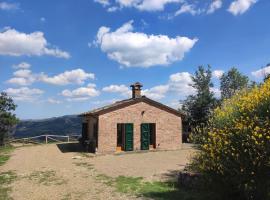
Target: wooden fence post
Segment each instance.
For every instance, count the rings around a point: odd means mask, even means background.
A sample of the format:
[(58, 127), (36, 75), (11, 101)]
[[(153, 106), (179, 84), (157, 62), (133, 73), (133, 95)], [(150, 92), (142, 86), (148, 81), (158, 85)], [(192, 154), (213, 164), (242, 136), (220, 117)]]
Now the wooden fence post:
[(45, 135), (45, 141), (46, 145), (48, 141), (47, 139), (47, 135)]

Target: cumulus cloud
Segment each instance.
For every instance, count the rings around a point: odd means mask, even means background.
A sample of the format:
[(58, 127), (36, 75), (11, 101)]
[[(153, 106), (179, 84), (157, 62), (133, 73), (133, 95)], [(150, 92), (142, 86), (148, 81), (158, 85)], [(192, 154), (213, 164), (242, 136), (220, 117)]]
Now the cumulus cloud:
[(29, 63), (25, 62), (21, 62), (21, 63), (14, 65), (13, 66), (14, 69), (27, 69), (31, 67), (31, 65)]
[(125, 85), (123, 84), (121, 85), (110, 85), (103, 88), (102, 91), (106, 92), (115, 93), (119, 93), (123, 96), (127, 97), (131, 96), (131, 92), (129, 88)]
[(87, 87), (82, 87), (72, 90), (70, 90), (66, 89), (61, 92), (61, 95), (68, 98), (66, 99), (69, 101), (82, 101), (90, 99), (88, 98), (99, 96), (100, 92), (96, 89), (96, 85), (94, 84), (88, 84)]
[[(164, 10), (165, 6), (168, 4), (175, 3), (179, 3), (185, 1), (183, 0), (115, 0), (116, 4), (107, 10), (110, 12), (124, 8), (133, 8), (137, 9), (141, 11), (160, 11)], [(95, 1), (100, 3), (105, 6), (109, 5), (109, 2), (105, 0), (95, 0)]]
[(169, 89), (169, 85), (157, 85), (159, 86), (155, 86), (149, 89), (142, 90), (142, 95), (144, 95), (149, 98), (157, 100), (164, 98), (166, 93), (167, 93)]
[(39, 98), (44, 92), (45, 91), (35, 88), (31, 88), (33, 89), (26, 87), (23, 87), (19, 88), (9, 88), (5, 90), (5, 92), (16, 100), (19, 101), (30, 101), (30, 102), (35, 100)]
[(36, 81), (37, 79), (37, 75), (32, 74), (31, 70), (27, 69), (20, 69), (18, 70), (13, 73), (14, 77), (13, 77), (5, 82), (16, 85), (25, 86), (30, 85)]
[(51, 84), (58, 85), (77, 84), (83, 84), (86, 80), (95, 78), (95, 75), (92, 73), (87, 73), (82, 69), (73, 69), (75, 70), (67, 71), (66, 71), (60, 74), (50, 77), (44, 73), (40, 75), (40, 81)]
[(13, 77), (5, 82), (7, 82), (7, 83), (24, 86), (29, 85), (30, 85), (35, 82), (42, 82), (55, 85), (59, 85), (78, 84), (82, 84), (86, 81), (90, 79), (94, 80), (95, 76), (93, 73), (88, 73), (86, 72), (82, 69), (75, 69), (70, 71), (66, 71), (57, 75), (51, 77), (44, 73), (40, 73), (34, 74), (31, 70), (27, 69), (19, 69), (13, 73)]
[(251, 74), (257, 78), (262, 78), (270, 74), (270, 65), (269, 65), (265, 67), (256, 71), (251, 72)]
[(207, 14), (211, 14), (214, 13), (214, 12), (222, 7), (222, 0), (213, 0), (213, 1), (210, 5), (207, 11)]
[(245, 13), (251, 6), (257, 2), (257, 0), (236, 0), (232, 2), (229, 7), (228, 11), (234, 15), (239, 15)]
[(170, 75), (168, 84), (171, 91), (178, 94), (183, 97), (193, 94), (195, 91), (195, 89), (190, 85), (193, 83), (192, 79), (192, 75), (188, 72), (180, 72), (178, 73), (177, 73)]
[(133, 32), (133, 27), (132, 25), (133, 21), (129, 21), (123, 25), (115, 31), (110, 31), (110, 28), (104, 26), (100, 28), (97, 34), (97, 40), (95, 41), (98, 46), (100, 46), (101, 50), (107, 54), (109, 58), (116, 61), (122, 65), (128, 67), (145, 67), (145, 68), (157, 65), (168, 65), (173, 62), (183, 60), (185, 53), (189, 52), (198, 40), (197, 38), (192, 39), (185, 37), (178, 36), (174, 38), (170, 38), (165, 35), (148, 35), (144, 33), (137, 32)]
[(183, 2), (183, 0), (144, 0), (139, 3), (138, 3), (133, 6), (140, 10), (147, 11), (160, 11), (164, 10), (165, 5), (169, 4), (170, 3), (176, 3)]
[(221, 78), (221, 77), (224, 73), (224, 71), (223, 70), (214, 70), (212, 73), (212, 74), (214, 78), (219, 78), (217, 79)]
[(19, 9), (19, 4), (17, 3), (12, 3), (4, 2), (0, 2), (0, 10), (10, 11), (11, 10), (15, 10)]
[(57, 48), (50, 47), (50, 46), (44, 36), (43, 32), (35, 32), (27, 34), (28, 33), (18, 32), (17, 30), (9, 28), (7, 28), (2, 32), (0, 32), (0, 55), (19, 56), (24, 56), (22, 55), (31, 56), (37, 56), (48, 55), (62, 58), (66, 58), (66, 59), (70, 57), (69, 53), (61, 50)]
[[(171, 75), (167, 83), (162, 85), (158, 85), (153, 87), (142, 90), (142, 95), (144, 95), (152, 99), (159, 100), (164, 98), (168, 94), (173, 94), (181, 98), (194, 93), (196, 91), (189, 85), (193, 83), (191, 78), (191, 74), (187, 72), (180, 72)], [(131, 95), (131, 89), (124, 85), (109, 85), (111, 86), (104, 87), (101, 91), (108, 92), (118, 93), (121, 95), (126, 97), (130, 97)]]

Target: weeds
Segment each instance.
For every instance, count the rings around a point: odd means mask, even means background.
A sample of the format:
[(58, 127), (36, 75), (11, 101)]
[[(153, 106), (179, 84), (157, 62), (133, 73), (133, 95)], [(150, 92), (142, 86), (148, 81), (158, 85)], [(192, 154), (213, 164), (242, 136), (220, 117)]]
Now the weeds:
[(6, 200), (13, 199), (9, 196), (10, 190), (11, 192), (11, 187), (9, 185), (17, 178), (16, 174), (12, 171), (6, 171), (8, 172), (4, 172), (0, 173), (0, 199)]
[(49, 170), (45, 171), (35, 171), (31, 173), (28, 177), (31, 180), (37, 181), (39, 183), (47, 186), (52, 185), (59, 185), (66, 184), (67, 181), (61, 178), (57, 177), (56, 172), (52, 170)]
[(4, 165), (9, 159), (10, 158), (10, 154), (14, 149), (14, 147), (10, 146), (6, 146), (4, 147), (0, 147), (0, 166)]

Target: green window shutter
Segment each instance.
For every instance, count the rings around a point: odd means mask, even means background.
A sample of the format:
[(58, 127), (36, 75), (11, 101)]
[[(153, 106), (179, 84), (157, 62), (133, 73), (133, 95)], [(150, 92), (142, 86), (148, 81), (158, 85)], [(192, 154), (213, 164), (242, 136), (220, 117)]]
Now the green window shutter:
[(133, 125), (132, 123), (129, 123), (125, 124), (125, 151), (133, 151)]
[(149, 150), (150, 138), (150, 129), (149, 125), (150, 124), (145, 123), (141, 124), (141, 150)]

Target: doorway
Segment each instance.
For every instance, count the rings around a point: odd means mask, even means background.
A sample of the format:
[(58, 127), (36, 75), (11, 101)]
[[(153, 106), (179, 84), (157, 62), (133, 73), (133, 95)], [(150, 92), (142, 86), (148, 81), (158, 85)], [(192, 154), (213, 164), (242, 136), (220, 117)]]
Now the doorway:
[(116, 151), (133, 151), (133, 124), (131, 123), (118, 123), (117, 126), (117, 146)]
[(156, 148), (156, 124), (154, 123), (145, 123), (141, 124), (141, 150), (145, 150), (154, 149)]

